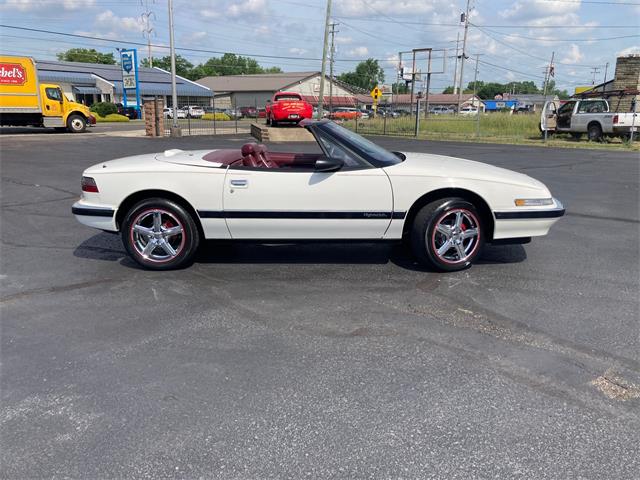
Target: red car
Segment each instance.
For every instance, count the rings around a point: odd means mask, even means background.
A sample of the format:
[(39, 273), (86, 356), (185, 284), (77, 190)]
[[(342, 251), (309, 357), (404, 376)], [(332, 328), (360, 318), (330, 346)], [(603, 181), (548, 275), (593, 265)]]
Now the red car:
[(300, 94), (292, 92), (276, 92), (271, 100), (266, 104), (266, 123), (276, 127), (281, 122), (289, 122), (298, 123), (303, 119), (312, 118), (313, 114), (313, 108), (311, 104), (303, 100)]

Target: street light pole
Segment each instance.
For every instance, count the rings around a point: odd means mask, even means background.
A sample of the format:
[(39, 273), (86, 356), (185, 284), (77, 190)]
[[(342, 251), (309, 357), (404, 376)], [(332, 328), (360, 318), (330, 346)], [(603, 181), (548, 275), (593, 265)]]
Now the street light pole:
[(328, 46), (329, 34), (330, 23), (331, 9), (332, 0), (327, 0), (327, 5), (325, 23), (324, 38), (321, 70), (320, 87), (318, 105), (318, 111), (317, 118), (322, 120), (323, 116), (323, 102), (324, 88), (326, 69), (326, 62)]
[(175, 48), (174, 39), (173, 10), (173, 0), (168, 0), (169, 20), (170, 53), (171, 63), (171, 77), (172, 99), (172, 120), (171, 137), (177, 137), (181, 136), (181, 130), (178, 124), (178, 115), (176, 75)]

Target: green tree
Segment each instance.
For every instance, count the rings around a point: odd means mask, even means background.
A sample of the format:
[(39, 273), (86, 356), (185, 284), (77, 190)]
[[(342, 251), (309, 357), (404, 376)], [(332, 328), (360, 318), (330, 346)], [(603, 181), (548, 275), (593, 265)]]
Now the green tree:
[(347, 84), (364, 89), (369, 91), (378, 85), (383, 83), (385, 78), (383, 69), (375, 59), (371, 58), (359, 63), (356, 67), (354, 72), (345, 72), (338, 77), (339, 80)]
[(566, 90), (559, 90), (556, 86), (555, 80), (551, 79), (548, 83), (547, 88), (547, 94), (550, 95), (556, 95), (561, 99), (567, 99), (571, 96), (570, 95)]
[(409, 87), (406, 83), (402, 82), (400, 82), (392, 84), (392, 93), (395, 94), (405, 94), (410, 92), (410, 88)]
[(101, 53), (94, 49), (78, 48), (73, 48), (64, 52), (56, 54), (59, 61), (80, 62), (102, 64), (116, 64), (116, 60), (113, 53)]
[(454, 87), (452, 86), (447, 86), (443, 91), (442, 93), (445, 94), (453, 94), (454, 92)]
[[(176, 64), (176, 74), (186, 78), (191, 78), (191, 74), (194, 67), (192, 63), (185, 58), (178, 54), (177, 53), (175, 58)], [(171, 57), (169, 56), (158, 58), (153, 57), (153, 66), (167, 71), (171, 71)], [(149, 66), (148, 58), (143, 58), (141, 62), (141, 66), (145, 67)]]
[(252, 74), (269, 73), (282, 73), (280, 67), (263, 68), (254, 58), (240, 56), (230, 53), (226, 53), (221, 57), (213, 57), (193, 69), (191, 79), (197, 79), (209, 76)]

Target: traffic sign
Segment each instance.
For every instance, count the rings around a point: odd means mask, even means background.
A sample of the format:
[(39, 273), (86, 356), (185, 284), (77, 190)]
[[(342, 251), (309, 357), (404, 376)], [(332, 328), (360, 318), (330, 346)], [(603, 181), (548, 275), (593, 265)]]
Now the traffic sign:
[(373, 88), (370, 93), (371, 97), (376, 101), (380, 98), (382, 94), (382, 90), (376, 86), (376, 87)]

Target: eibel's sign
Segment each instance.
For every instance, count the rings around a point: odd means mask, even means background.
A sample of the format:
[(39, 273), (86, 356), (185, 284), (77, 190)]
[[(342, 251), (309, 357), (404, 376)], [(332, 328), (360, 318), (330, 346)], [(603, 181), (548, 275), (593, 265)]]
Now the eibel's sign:
[(136, 89), (136, 79), (137, 73), (136, 56), (134, 50), (122, 50), (121, 53), (121, 65), (122, 71), (123, 85), (124, 89)]
[(0, 84), (5, 85), (24, 85), (27, 80), (26, 71), (23, 66), (19, 64), (9, 63), (0, 63)]

